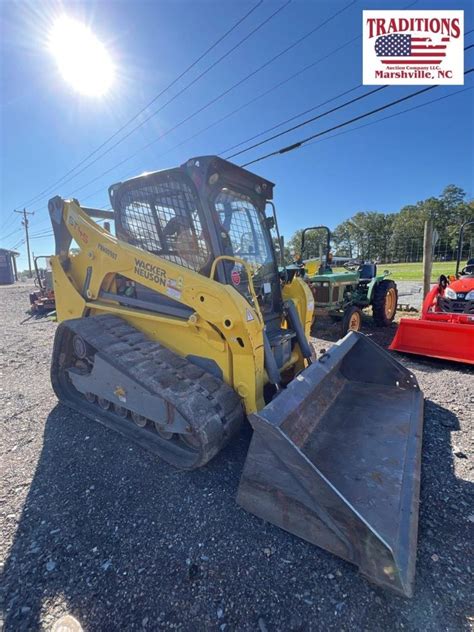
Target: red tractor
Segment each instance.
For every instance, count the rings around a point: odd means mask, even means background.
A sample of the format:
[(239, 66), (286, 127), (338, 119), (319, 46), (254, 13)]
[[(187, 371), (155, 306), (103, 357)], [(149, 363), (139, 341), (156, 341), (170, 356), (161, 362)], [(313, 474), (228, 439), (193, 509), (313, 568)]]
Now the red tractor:
[(442, 274), (437, 285), (433, 286), (424, 299), (421, 318), (417, 320), (405, 318), (401, 320), (396, 334), (389, 349), (407, 353), (445, 359), (474, 365), (474, 258), (468, 260), (466, 265), (459, 271), (463, 242), (464, 227), (474, 222), (470, 221), (461, 225), (458, 247), (456, 274), (449, 278)]

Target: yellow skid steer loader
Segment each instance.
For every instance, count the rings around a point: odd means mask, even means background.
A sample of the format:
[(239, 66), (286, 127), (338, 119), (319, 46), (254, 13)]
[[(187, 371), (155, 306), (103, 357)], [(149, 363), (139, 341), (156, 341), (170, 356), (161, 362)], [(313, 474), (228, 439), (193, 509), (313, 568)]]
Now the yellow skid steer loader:
[[(413, 375), (367, 337), (351, 332), (316, 361), (308, 338), (314, 303), (307, 285), (290, 271), (279, 272), (272, 230), (278, 232), (272, 198), (274, 184), (216, 156), (191, 159), (180, 167), (148, 174), (113, 185), (109, 190), (113, 212), (82, 208), (77, 200), (50, 199), (49, 208), (57, 247), (52, 263), (58, 320), (51, 370), (53, 387), (60, 401), (114, 430), (177, 467), (191, 469), (205, 464), (231, 439), (246, 416), (254, 431), (238, 493), (238, 502), (252, 513), (353, 563), (370, 580), (407, 596), (412, 594), (416, 554), (423, 396)], [(114, 220), (116, 237), (92, 219)]]

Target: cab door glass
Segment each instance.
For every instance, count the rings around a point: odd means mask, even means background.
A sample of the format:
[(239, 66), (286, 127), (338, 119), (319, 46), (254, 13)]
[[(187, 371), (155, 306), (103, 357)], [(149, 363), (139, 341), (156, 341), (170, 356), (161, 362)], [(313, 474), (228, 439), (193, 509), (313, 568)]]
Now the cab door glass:
[[(252, 274), (252, 279), (262, 311), (271, 311), (274, 307), (273, 300), (278, 293), (278, 275), (269, 233), (264, 225), (265, 217), (248, 195), (224, 187), (217, 196), (214, 203), (220, 225), (219, 230), (222, 242), (222, 248), (223, 254), (233, 256), (247, 262)], [(227, 280), (242, 294), (249, 298), (248, 282), (243, 266), (229, 261), (225, 266)]]
[(131, 182), (120, 196), (117, 209), (121, 228), (125, 234), (120, 237), (137, 246), (181, 266), (203, 273), (207, 273), (211, 260), (211, 253), (198, 208), (198, 200), (191, 187), (183, 178), (169, 175), (162, 179), (159, 174)]

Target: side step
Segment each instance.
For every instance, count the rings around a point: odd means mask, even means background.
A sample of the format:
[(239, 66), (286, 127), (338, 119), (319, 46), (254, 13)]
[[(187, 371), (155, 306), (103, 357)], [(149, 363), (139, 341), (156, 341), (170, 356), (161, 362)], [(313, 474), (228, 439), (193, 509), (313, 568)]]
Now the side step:
[(244, 508), (262, 518), (355, 564), (367, 578), (404, 596), (412, 596), (416, 559), (423, 411), (423, 396), (414, 376), (385, 351), (362, 334), (351, 332), (318, 361), (307, 368), (274, 400), (258, 413), (250, 416), (254, 432), (239, 488), (237, 500)]

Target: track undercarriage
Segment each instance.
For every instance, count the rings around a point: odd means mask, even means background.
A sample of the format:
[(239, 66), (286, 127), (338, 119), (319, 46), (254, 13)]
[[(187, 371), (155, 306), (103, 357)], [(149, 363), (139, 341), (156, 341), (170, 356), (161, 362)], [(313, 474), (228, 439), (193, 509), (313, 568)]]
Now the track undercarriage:
[(214, 376), (149, 339), (119, 317), (105, 315), (67, 321), (61, 324), (56, 337), (52, 365), (52, 384), (59, 399), (78, 411), (116, 431), (177, 467), (191, 469), (204, 465), (223, 447), (239, 428), (244, 416), (240, 399), (230, 387)]

